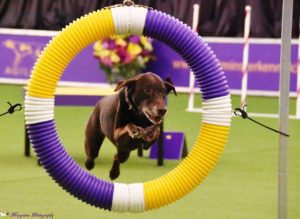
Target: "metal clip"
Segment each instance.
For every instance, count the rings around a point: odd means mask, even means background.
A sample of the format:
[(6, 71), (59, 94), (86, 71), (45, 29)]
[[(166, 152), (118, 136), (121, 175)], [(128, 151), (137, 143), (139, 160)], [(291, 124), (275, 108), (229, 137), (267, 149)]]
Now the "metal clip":
[(133, 6), (136, 4), (131, 0), (124, 0), (123, 3), (124, 6)]
[(124, 4), (118, 4), (110, 6), (105, 7), (102, 9), (110, 9), (118, 7), (125, 7), (123, 6), (127, 7), (125, 6), (129, 7), (131, 6), (136, 7), (147, 8), (145, 9), (151, 10), (154, 8), (143, 5), (137, 5), (131, 0), (124, 0), (123, 3)]

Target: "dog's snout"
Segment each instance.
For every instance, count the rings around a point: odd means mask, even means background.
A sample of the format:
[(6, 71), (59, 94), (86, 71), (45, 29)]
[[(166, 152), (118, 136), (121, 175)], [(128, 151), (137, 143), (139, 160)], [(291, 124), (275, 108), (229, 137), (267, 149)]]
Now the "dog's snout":
[(164, 116), (166, 114), (167, 110), (166, 108), (162, 108), (158, 109), (158, 112), (159, 116)]

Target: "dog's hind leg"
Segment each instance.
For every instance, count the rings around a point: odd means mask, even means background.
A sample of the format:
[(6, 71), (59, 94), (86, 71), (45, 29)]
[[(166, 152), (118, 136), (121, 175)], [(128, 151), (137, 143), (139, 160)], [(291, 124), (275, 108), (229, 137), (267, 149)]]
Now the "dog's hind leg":
[(105, 137), (106, 136), (102, 133), (100, 127), (99, 129), (99, 124), (97, 120), (98, 119), (93, 118), (93, 115), (92, 115), (88, 122), (85, 134), (86, 134), (85, 145), (85, 150), (87, 158), (85, 162), (85, 165), (88, 170), (90, 170), (94, 168), (94, 160), (98, 157), (99, 151)]
[(85, 149), (87, 157), (85, 164), (86, 168), (89, 170), (93, 169), (94, 167), (94, 161), (98, 156), (101, 145), (105, 137), (104, 135), (99, 135), (99, 134), (90, 139), (86, 139), (85, 144)]

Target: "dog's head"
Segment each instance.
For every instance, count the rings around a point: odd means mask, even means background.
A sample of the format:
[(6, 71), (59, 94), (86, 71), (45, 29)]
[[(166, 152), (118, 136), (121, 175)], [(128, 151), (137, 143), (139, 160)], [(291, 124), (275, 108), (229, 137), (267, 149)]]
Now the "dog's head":
[(162, 122), (163, 118), (167, 111), (166, 103), (165, 100), (167, 95), (172, 91), (177, 95), (175, 88), (172, 83), (170, 78), (167, 78), (164, 82), (160, 77), (153, 73), (147, 72), (149, 73), (139, 74), (127, 80), (121, 81), (116, 85), (115, 92), (125, 87), (125, 95), (128, 103), (136, 110), (140, 113), (147, 117), (150, 122), (154, 124), (159, 124)]

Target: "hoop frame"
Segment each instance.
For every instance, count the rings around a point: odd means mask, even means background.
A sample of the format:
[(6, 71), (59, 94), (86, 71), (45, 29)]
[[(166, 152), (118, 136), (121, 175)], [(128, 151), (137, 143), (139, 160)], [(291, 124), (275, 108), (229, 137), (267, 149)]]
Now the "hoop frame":
[[(28, 89), (25, 99), (25, 117), (28, 134), (30, 139), (42, 165), (53, 179), (64, 189), (77, 198), (87, 203), (104, 209), (122, 212), (126, 211), (137, 212), (158, 208), (179, 199), (192, 190), (208, 175), (218, 160), (228, 137), (231, 119), (231, 102), (227, 82), (218, 60), (208, 45), (194, 32), (188, 26), (171, 16), (158, 11), (136, 6), (120, 6), (118, 7), (108, 8), (93, 12), (71, 23), (49, 42), (34, 66), (28, 85)], [(64, 70), (71, 60), (85, 47), (98, 40), (116, 34), (139, 34), (159, 40), (172, 48), (184, 58), (194, 72), (196, 80), (202, 93), (204, 114), (202, 123), (198, 137), (191, 152), (179, 165), (168, 173), (156, 179), (142, 183), (127, 184), (110, 182), (97, 178), (81, 168), (69, 155), (64, 148), (55, 129), (54, 110), (54, 100), (56, 86)]]

